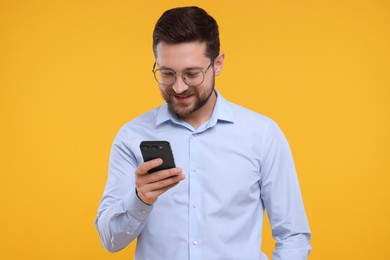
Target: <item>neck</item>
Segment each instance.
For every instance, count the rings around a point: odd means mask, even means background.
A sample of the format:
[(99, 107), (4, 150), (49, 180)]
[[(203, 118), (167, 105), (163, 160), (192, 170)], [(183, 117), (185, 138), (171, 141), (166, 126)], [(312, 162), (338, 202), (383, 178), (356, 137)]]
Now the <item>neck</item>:
[(189, 124), (194, 128), (196, 129), (208, 120), (210, 119), (214, 109), (216, 103), (217, 97), (217, 96), (214, 90), (212, 94), (206, 103), (200, 108), (189, 115), (185, 117), (181, 118)]

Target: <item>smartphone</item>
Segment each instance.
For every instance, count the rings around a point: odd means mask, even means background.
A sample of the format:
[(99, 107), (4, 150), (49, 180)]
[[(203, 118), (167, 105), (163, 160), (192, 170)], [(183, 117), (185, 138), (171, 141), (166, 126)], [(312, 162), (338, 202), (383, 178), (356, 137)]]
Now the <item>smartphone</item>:
[(175, 164), (173, 155), (170, 144), (168, 141), (142, 141), (140, 144), (140, 148), (143, 158), (145, 162), (153, 159), (160, 158), (163, 160), (163, 164), (148, 171), (150, 173), (166, 169), (175, 168)]

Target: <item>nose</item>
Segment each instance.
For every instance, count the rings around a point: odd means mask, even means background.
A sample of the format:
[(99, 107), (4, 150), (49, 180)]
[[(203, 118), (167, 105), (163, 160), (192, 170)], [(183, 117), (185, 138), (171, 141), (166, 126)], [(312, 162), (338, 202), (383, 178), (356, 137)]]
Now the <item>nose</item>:
[(186, 85), (181, 76), (182, 75), (177, 75), (176, 81), (175, 82), (173, 86), (173, 90), (174, 90), (176, 94), (180, 94), (184, 92), (189, 88), (188, 85)]

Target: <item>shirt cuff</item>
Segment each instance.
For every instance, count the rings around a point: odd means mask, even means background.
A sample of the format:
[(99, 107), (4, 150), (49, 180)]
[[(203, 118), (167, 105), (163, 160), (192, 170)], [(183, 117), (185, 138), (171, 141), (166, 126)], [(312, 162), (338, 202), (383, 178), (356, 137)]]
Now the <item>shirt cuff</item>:
[(153, 205), (150, 205), (143, 202), (137, 195), (135, 191), (134, 192), (130, 192), (128, 196), (125, 198), (124, 202), (124, 206), (128, 214), (129, 214), (134, 218), (141, 222), (145, 220), (153, 208)]
[(273, 252), (272, 259), (275, 260), (307, 260), (309, 255), (311, 251), (311, 246), (308, 246), (307, 249), (290, 249), (276, 250)]

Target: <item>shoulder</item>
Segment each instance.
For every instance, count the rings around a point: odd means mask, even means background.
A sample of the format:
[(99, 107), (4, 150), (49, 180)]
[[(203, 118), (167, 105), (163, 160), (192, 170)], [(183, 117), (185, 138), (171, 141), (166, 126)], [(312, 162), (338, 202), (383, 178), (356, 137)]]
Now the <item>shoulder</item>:
[(127, 139), (132, 137), (136, 137), (142, 133), (152, 131), (156, 124), (156, 118), (158, 111), (160, 107), (157, 107), (153, 109), (129, 121), (122, 126), (119, 130), (117, 134), (116, 139), (123, 139), (123, 138)]
[(234, 117), (235, 122), (239, 124), (245, 125), (249, 128), (253, 128), (253, 127), (265, 129), (272, 125), (276, 124), (274, 120), (269, 117), (240, 105), (227, 101), (228, 105), (230, 108)]
[(240, 105), (227, 101), (227, 105), (233, 115), (234, 121), (235, 130), (241, 132), (258, 140), (262, 140), (263, 146), (267, 141), (265, 140), (275, 139), (273, 138), (281, 139), (285, 138), (283, 133), (281, 129), (274, 119)]

